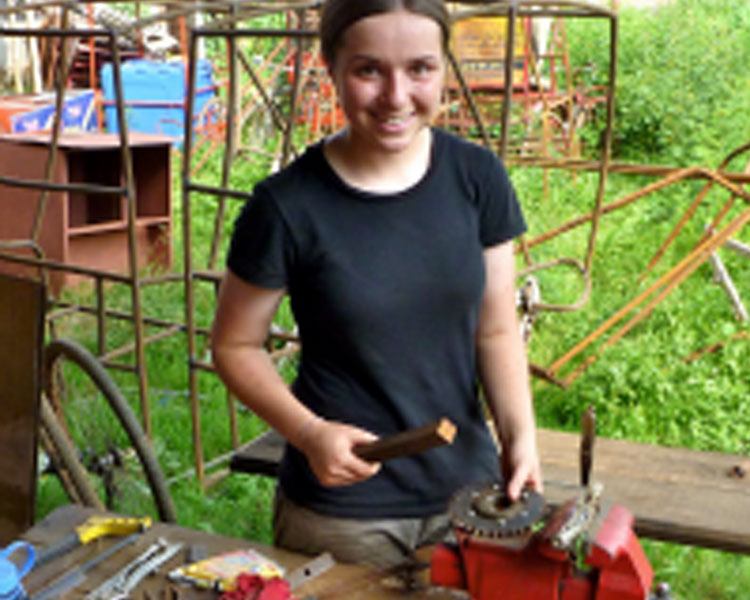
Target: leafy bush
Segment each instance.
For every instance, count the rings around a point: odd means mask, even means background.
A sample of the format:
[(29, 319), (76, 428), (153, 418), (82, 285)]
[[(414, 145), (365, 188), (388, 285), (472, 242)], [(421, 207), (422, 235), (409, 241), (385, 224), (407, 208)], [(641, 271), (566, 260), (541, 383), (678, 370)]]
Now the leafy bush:
[[(750, 104), (750, 71), (746, 68), (750, 60), (750, 4), (744, 0), (676, 0), (653, 10), (623, 9), (620, 13), (616, 91), (615, 154), (624, 159), (646, 162), (675, 163), (679, 165), (704, 164), (711, 166), (750, 137), (750, 126), (743, 116)], [(592, 68), (583, 74), (587, 85), (606, 85), (609, 39), (609, 31), (591, 19), (571, 22), (571, 38), (577, 41), (571, 48), (571, 63), (576, 64), (591, 64)], [(598, 112), (601, 121), (604, 110)]]

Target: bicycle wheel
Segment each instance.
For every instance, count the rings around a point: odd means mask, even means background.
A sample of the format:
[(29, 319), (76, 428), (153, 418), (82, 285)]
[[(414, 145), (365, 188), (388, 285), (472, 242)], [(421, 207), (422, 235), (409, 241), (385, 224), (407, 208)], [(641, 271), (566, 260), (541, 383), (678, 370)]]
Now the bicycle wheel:
[[(104, 499), (104, 505), (110, 510), (123, 514), (138, 516), (149, 515), (165, 521), (176, 521), (176, 512), (163, 474), (152, 446), (133, 411), (111, 377), (97, 359), (79, 343), (68, 339), (57, 339), (49, 343), (43, 350), (43, 385), (46, 395), (43, 405), (42, 413), (44, 437), (53, 442), (57, 452), (52, 461), (63, 464), (66, 477), (60, 477), (71, 501), (90, 504), (89, 490), (93, 488), (97, 497)], [(62, 441), (55, 442), (54, 426), (50, 421), (56, 416), (69, 444), (77, 450), (72, 457)], [(44, 405), (48, 401), (52, 414), (48, 413)]]

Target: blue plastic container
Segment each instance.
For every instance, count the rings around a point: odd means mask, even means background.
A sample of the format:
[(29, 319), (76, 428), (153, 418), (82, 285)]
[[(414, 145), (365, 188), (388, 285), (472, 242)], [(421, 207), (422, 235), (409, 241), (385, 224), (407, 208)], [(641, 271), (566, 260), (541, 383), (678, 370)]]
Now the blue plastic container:
[[(121, 64), (126, 120), (129, 130), (141, 132), (166, 134), (182, 140), (184, 136), (184, 113), (186, 104), (187, 82), (184, 64), (182, 60), (162, 62), (143, 59), (134, 59)], [(212, 64), (206, 59), (200, 59), (196, 66), (196, 94), (194, 106), (194, 126), (201, 125), (213, 117), (205, 109), (207, 104), (214, 96)], [(101, 70), (101, 82), (105, 103), (105, 114), (107, 131), (114, 133), (119, 132), (115, 101), (115, 95), (112, 64), (105, 64)], [(202, 119), (203, 123), (197, 123), (198, 118)]]
[[(31, 570), (35, 560), (35, 551), (32, 545), (23, 541), (16, 541), (0, 551), (0, 600), (26, 600), (27, 596), (20, 580)], [(26, 556), (23, 564), (20, 568), (14, 563), (10, 561), (9, 557), (20, 550), (25, 550)]]

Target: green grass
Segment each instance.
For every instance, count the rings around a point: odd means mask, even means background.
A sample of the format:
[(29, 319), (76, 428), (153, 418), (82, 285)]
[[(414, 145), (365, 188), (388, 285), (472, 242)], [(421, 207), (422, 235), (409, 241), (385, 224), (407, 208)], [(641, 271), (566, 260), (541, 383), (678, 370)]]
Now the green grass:
[[(748, 326), (735, 320), (724, 292), (712, 282), (711, 268), (705, 263), (656, 307), (651, 315), (610, 348), (603, 348), (606, 335), (563, 370), (567, 372), (585, 357), (598, 352), (598, 359), (566, 390), (535, 379), (533, 385), (538, 422), (541, 427), (575, 431), (583, 408), (592, 403), (596, 408), (600, 435), (672, 446), (750, 454), (750, 368), (750, 346), (746, 339), (728, 340)], [(750, 4), (743, 0), (679, 0), (657, 11), (621, 11), (615, 158), (632, 162), (716, 167), (730, 151), (750, 139), (750, 36)], [(688, 254), (706, 225), (729, 195), (716, 187), (652, 271), (639, 281), (647, 263), (701, 189), (703, 182), (679, 183), (603, 217), (597, 238), (591, 300), (581, 311), (543, 314), (537, 320), (529, 349), (532, 360), (545, 366), (579, 341)], [(171, 486), (182, 526), (269, 542), (273, 481), (259, 476), (232, 475), (204, 493), (190, 476)], [(191, 469), (193, 457), (184, 334), (150, 345), (147, 354), (156, 447), (168, 478)], [(750, 557), (659, 542), (643, 541), (658, 578), (670, 582), (680, 600), (745, 599), (750, 588)], [(549, 171), (549, 188), (545, 195), (540, 170), (515, 168), (512, 173), (533, 237), (593, 208), (597, 182), (596, 175)], [(202, 438), (206, 459), (230, 452), (226, 394), (214, 374), (199, 373)], [(598, 23), (576, 21), (569, 29), (572, 59), (595, 65), (585, 73), (594, 85), (606, 70), (606, 30)], [(566, 304), (578, 300), (583, 281), (572, 269), (560, 268), (539, 273), (544, 301)], [(583, 226), (532, 249), (535, 262), (567, 257), (584, 260), (589, 229)], [(144, 302), (148, 313), (180, 321), (185, 317), (181, 283), (145, 289)], [(193, 205), (194, 259), (199, 266), (206, 263), (215, 204), (211, 199), (196, 195)], [(607, 182), (605, 204), (619, 199), (654, 180), (644, 176), (611, 175)], [(720, 251), (743, 300), (750, 303), (750, 260)], [(38, 516), (66, 501), (53, 477), (45, 476), (39, 484)], [(232, 171), (232, 186), (246, 191), (265, 171), (241, 159)], [(201, 327), (210, 325), (215, 291), (203, 284), (197, 292), (196, 316)], [(175, 189), (175, 271), (182, 269), (180, 188)], [(245, 410), (238, 411), (242, 440), (255, 436), (265, 426)], [(93, 321), (81, 316), (66, 331), (93, 345)], [(198, 179), (215, 185), (219, 180), (221, 156), (204, 167)], [(136, 403), (136, 383), (131, 374), (114, 373), (124, 393)], [(601, 124), (598, 120), (583, 134), (587, 153), (594, 155)], [(108, 299), (112, 306), (130, 309), (128, 290), (112, 288)], [(683, 360), (695, 350), (726, 341), (720, 350), (688, 363)], [(231, 223), (240, 203), (231, 200), (222, 242), (222, 262)], [(126, 341), (133, 337), (127, 326), (112, 327), (113, 340)], [(747, 153), (730, 164), (729, 171), (741, 172), (749, 158)], [(287, 379), (294, 374), (294, 361), (282, 366)], [(745, 228), (735, 237), (750, 244), (750, 234)], [(289, 326), (292, 319), (285, 304), (281, 319)]]

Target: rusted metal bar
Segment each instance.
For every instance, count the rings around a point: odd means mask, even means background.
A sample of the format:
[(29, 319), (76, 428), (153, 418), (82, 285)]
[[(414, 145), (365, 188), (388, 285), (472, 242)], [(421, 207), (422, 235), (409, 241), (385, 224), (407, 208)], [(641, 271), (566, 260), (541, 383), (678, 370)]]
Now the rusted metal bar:
[[(750, 196), (722, 174), (710, 170), (702, 167), (689, 167), (669, 172), (662, 180), (648, 185), (602, 208), (602, 214), (607, 214), (625, 206), (673, 183), (683, 180), (698, 178), (712, 179), (721, 184), (735, 194), (747, 200)], [(531, 239), (527, 243), (530, 248), (552, 239), (593, 219), (593, 212), (575, 218), (559, 226)]]
[(564, 380), (558, 377), (547, 368), (529, 361), (529, 371), (531, 375), (561, 388), (567, 388), (569, 384)]
[[(253, 83), (270, 115), (275, 125), (280, 131), (284, 132), (286, 127), (282, 117), (276, 105), (268, 95), (262, 82), (246, 56), (240, 51), (238, 55), (241, 64)], [(276, 70), (272, 76), (279, 72)]]
[(581, 297), (574, 303), (566, 305), (539, 302), (533, 304), (532, 308), (538, 311), (561, 312), (568, 312), (577, 310), (584, 306), (588, 301), (592, 286), (590, 274), (581, 262), (572, 258), (561, 257), (555, 260), (534, 264), (518, 272), (516, 277), (521, 278), (538, 271), (555, 267), (561, 265), (566, 265), (574, 268), (582, 275), (584, 282), (584, 288)]
[(500, 15), (507, 14), (511, 6), (516, 6), (518, 16), (555, 16), (578, 17), (607, 17), (616, 16), (613, 11), (592, 3), (571, 0), (467, 0), (461, 0), (460, 5), (483, 5), (479, 8), (467, 9), (477, 16), (485, 14), (495, 14)]
[(128, 364), (105, 360), (100, 360), (101, 364), (105, 367), (109, 369), (117, 370), (126, 372), (134, 374), (137, 374), (137, 367), (133, 364)]
[[(232, 164), (236, 156), (238, 119), (237, 110), (238, 95), (237, 50), (237, 39), (229, 37), (227, 41), (227, 55), (229, 74), (227, 101), (228, 109), (225, 132), (224, 151), (221, 179), (221, 188), (226, 189), (229, 184)], [(211, 241), (208, 268), (215, 269), (226, 210), (226, 198), (222, 193), (218, 199), (214, 222), (213, 235)]]
[[(580, 159), (509, 156), (506, 164), (512, 166), (518, 166), (566, 169), (576, 171), (594, 171), (599, 169), (600, 165), (599, 161), (589, 161)], [(608, 169), (609, 173), (656, 176), (667, 176), (675, 172), (683, 171), (685, 167), (662, 165), (631, 164), (611, 162)], [(750, 183), (750, 174), (729, 172), (718, 170), (719, 175), (734, 183)], [(693, 179), (706, 178), (705, 172), (696, 172), (687, 178)]]
[(589, 405), (581, 416), (581, 427), (582, 431), (580, 449), (580, 485), (583, 487), (588, 487), (590, 483), (590, 476), (593, 464), (593, 455), (596, 433), (596, 418), (594, 405)]
[(95, 280), (96, 308), (97, 336), (97, 354), (100, 356), (104, 355), (106, 351), (106, 312), (104, 286), (104, 279), (98, 276)]
[[(249, 88), (254, 88), (260, 96), (264, 106), (268, 111), (275, 125), (280, 131), (284, 131), (284, 124), (277, 108), (264, 89), (264, 85), (243, 53), (239, 47), (237, 50), (240, 63), (252, 80), (242, 88), (243, 95)], [(197, 174), (202, 166), (222, 144), (221, 139), (217, 138), (211, 140), (210, 148), (203, 153), (198, 161), (191, 168), (191, 175)], [(251, 98), (248, 102), (242, 116), (241, 122), (247, 120), (252, 113), (261, 107)], [(279, 43), (265, 60), (267, 65), (278, 52), (283, 44)], [(204, 136), (195, 145), (194, 153), (198, 152), (208, 136)], [(273, 79), (279, 72), (284, 64), (278, 63), (269, 78)], [(297, 154), (296, 149), (292, 146), (293, 153)], [(237, 148), (238, 154), (244, 148)]]
[(739, 339), (746, 339), (750, 338), (750, 332), (746, 331), (735, 332), (728, 340), (719, 342), (698, 350), (692, 353), (688, 356), (682, 359), (682, 362), (688, 363), (692, 362), (708, 353), (713, 353), (723, 348), (727, 342)]
[(500, 150), (500, 156), (504, 161), (507, 156), (508, 144), (508, 139), (510, 127), (510, 113), (513, 95), (513, 75), (515, 44), (515, 30), (518, 8), (517, 3), (512, 2), (509, 7), (506, 24), (506, 44), (504, 66), (504, 99), (502, 109), (502, 124)]
[[(556, 373), (565, 364), (586, 348), (650, 296), (657, 290), (664, 286), (668, 287), (690, 264), (694, 258), (706, 244), (705, 243), (698, 249), (694, 250), (674, 267), (645, 290), (639, 294), (614, 314), (607, 319), (591, 333), (551, 364), (549, 368)], [(592, 363), (594, 359), (586, 363), (586, 367)]]
[(131, 298), (134, 321), (135, 345), (135, 364), (137, 376), (141, 409), (141, 417), (146, 435), (151, 439), (152, 433), (150, 408), (148, 400), (148, 387), (143, 326), (143, 315), (139, 277), (138, 252), (136, 228), (137, 220), (136, 191), (131, 153), (129, 144), (128, 127), (123, 102), (124, 96), (119, 49), (115, 35), (111, 36), (109, 45), (113, 63), (113, 80), (117, 105), (116, 109), (121, 149), (121, 158), (127, 190), (126, 200), (128, 225), (127, 231), (131, 294)]
[[(291, 154), (291, 137), (296, 116), (297, 105), (301, 87), (302, 73), (303, 41), (303, 36), (295, 36), (294, 40), (295, 50), (293, 72), (293, 83), (289, 101), (290, 105), (289, 112), (287, 116), (287, 126), (283, 133), (281, 161), (280, 166), (285, 167), (289, 161)], [(298, 21), (298, 31), (301, 31), (304, 26), (304, 12), (301, 10), (296, 13)]]
[(0, 259), (24, 264), (52, 270), (65, 271), (75, 274), (93, 277), (101, 276), (109, 280), (121, 283), (127, 284), (130, 280), (127, 276), (116, 273), (101, 272), (94, 269), (79, 266), (41, 258), (36, 258), (6, 253), (0, 251)]
[(449, 62), (459, 84), (462, 94), (468, 105), (470, 111), (477, 125), (485, 147), (490, 148), (491, 144), (490, 139), (484, 124), (484, 120), (480, 113), (475, 101), (472, 93), (464, 77), (455, 55), (449, 47), (447, 54)]
[[(57, 67), (58, 77), (56, 84), (55, 107), (49, 152), (44, 171), (44, 181), (52, 181), (57, 157), (59, 137), (61, 132), (63, 97), (65, 93), (65, 81), (69, 72), (69, 67), (67, 57), (67, 46), (64, 38), (60, 38), (60, 55)], [(38, 244), (42, 222), (49, 196), (48, 190), (42, 190), (38, 201), (37, 208), (31, 234), (31, 239)], [(64, 28), (68, 25), (68, 10), (64, 9), (62, 15), (62, 24)]]
[[(644, 274), (652, 269), (662, 256), (671, 243), (672, 243), (687, 222), (694, 214), (697, 209), (712, 188), (715, 182), (714, 180), (709, 180), (707, 184), (703, 187), (701, 191), (664, 242), (654, 255), (644, 270)], [(723, 171), (734, 158), (746, 150), (750, 149), (750, 143), (733, 150), (720, 164), (718, 170), (719, 172)], [(715, 216), (712, 227), (715, 227), (723, 218), (734, 203), (735, 196), (732, 195), (719, 213)], [(745, 169), (745, 173), (750, 174), (750, 162)]]
[(195, 99), (197, 55), (197, 44), (200, 33), (193, 29), (189, 38), (187, 97), (187, 104), (185, 112), (185, 132), (182, 171), (183, 244), (185, 301), (185, 319), (187, 334), (188, 358), (188, 386), (190, 398), (194, 459), (196, 476), (201, 487), (205, 486), (205, 476), (197, 384), (196, 354), (195, 307), (193, 277), (192, 242), (191, 220), (192, 222), (191, 193), (196, 187), (190, 184), (190, 163), (194, 138), (191, 117), (194, 109)]
[[(552, 364), (549, 368), (556, 374), (563, 365), (576, 356), (645, 300), (658, 291), (655, 297), (649, 302), (603, 344), (602, 350), (608, 348), (621, 338), (637, 324), (650, 314), (654, 307), (660, 302), (678, 285), (708, 259), (709, 255), (719, 247), (732, 235), (750, 220), (750, 209), (746, 209), (726, 227), (714, 237), (708, 239), (692, 251), (672, 269), (610, 317), (590, 334)], [(583, 370), (595, 362), (597, 355), (592, 355), (579, 368), (565, 379), (570, 384)]]
[[(70, 314), (79, 312), (96, 316), (99, 309), (95, 306), (73, 304), (55, 301), (54, 305), (57, 309), (47, 314), (47, 320), (50, 321), (58, 320)], [(143, 320), (144, 324), (157, 327), (166, 328), (174, 328), (178, 333), (187, 330), (184, 324), (157, 318), (144, 316)], [(133, 317), (132, 313), (108, 309), (104, 312), (108, 319), (113, 319), (125, 321), (132, 321)], [(201, 335), (208, 335), (211, 331), (207, 328), (203, 328), (197, 327), (196, 332)]]
[(591, 273), (599, 222), (602, 212), (605, 189), (611, 155), (611, 147), (613, 128), (615, 101), (614, 95), (615, 91), (617, 52), (617, 41), (618, 23), (616, 15), (612, 15), (610, 22), (610, 53), (609, 76), (607, 91), (607, 114), (603, 145), (603, 156), (600, 164), (597, 194), (591, 224), (591, 228), (584, 266), (587, 272)]
[(305, 38), (313, 38), (317, 36), (317, 31), (313, 30), (301, 29), (241, 29), (230, 30), (205, 27), (192, 30), (192, 35), (196, 37), (278, 37)]
[(235, 198), (242, 200), (247, 200), (252, 198), (252, 192), (245, 192), (237, 190), (226, 189), (214, 186), (210, 186), (202, 184), (192, 183), (188, 181), (184, 184), (190, 191), (218, 195), (222, 195)]
[(123, 187), (105, 186), (96, 184), (76, 183), (60, 183), (52, 181), (38, 181), (11, 177), (0, 175), (0, 185), (23, 188), (36, 189), (47, 191), (85, 193), (118, 196), (123, 196), (127, 190)]
[[(105, 361), (111, 361), (136, 350), (136, 344), (132, 342), (116, 349), (102, 354), (99, 358)], [(144, 337), (144, 343), (150, 343), (164, 339), (179, 332), (182, 328), (179, 326), (173, 326), (148, 336)]]

